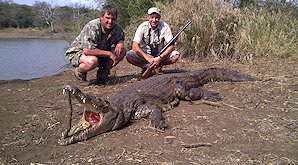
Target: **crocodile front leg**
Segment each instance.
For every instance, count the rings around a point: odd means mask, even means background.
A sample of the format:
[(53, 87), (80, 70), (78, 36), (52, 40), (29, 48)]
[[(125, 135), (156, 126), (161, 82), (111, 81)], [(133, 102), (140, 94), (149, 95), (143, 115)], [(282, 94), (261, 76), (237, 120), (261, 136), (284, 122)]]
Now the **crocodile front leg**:
[(151, 126), (155, 128), (162, 129), (166, 128), (167, 126), (167, 124), (165, 122), (165, 118), (163, 116), (163, 112), (162, 108), (156, 105), (152, 104), (144, 104), (140, 106), (139, 106), (133, 117), (135, 119), (145, 118), (149, 116), (150, 114), (151, 120)]

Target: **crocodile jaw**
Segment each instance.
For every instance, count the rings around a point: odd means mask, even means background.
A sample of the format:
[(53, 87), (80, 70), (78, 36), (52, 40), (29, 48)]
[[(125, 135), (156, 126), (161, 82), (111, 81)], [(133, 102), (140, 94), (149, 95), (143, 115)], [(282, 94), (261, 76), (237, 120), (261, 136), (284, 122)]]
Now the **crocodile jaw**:
[(82, 118), (76, 125), (72, 127), (68, 134), (68, 136), (70, 136), (83, 131), (86, 130), (91, 129), (93, 130), (100, 126), (104, 117), (104, 114), (102, 113), (98, 114), (94, 114), (94, 113), (88, 111), (84, 111), (83, 117)]
[[(118, 117), (118, 113), (114, 111), (114, 109), (110, 106), (108, 102), (99, 98), (92, 96), (86, 94), (82, 92), (75, 86), (68, 85), (63, 88), (63, 93), (67, 92), (75, 98), (81, 104), (85, 106), (84, 112), (83, 116), (79, 122), (79, 123), (74, 126), (68, 131), (62, 133), (62, 136), (58, 143), (61, 145), (67, 145), (81, 141), (86, 140), (92, 137), (112, 130), (115, 126), (116, 121)], [(70, 118), (73, 116), (69, 116)]]

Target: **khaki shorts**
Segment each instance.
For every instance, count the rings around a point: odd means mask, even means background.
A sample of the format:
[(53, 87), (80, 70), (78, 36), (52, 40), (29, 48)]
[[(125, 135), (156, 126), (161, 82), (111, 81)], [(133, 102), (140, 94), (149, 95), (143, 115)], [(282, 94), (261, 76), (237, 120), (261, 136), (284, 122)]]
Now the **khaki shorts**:
[[(135, 51), (131, 50), (127, 52), (126, 55), (127, 56), (131, 56), (139, 60), (143, 60), (141, 61), (148, 63), (147, 59), (146, 61), (144, 57), (138, 55)], [(170, 56), (167, 57), (167, 59), (172, 57), (176, 54), (181, 54), (177, 51), (175, 50), (170, 53)]]
[(67, 53), (67, 55), (66, 55), (68, 59), (73, 67), (79, 67), (80, 61), (80, 57), (81, 57), (83, 53), (82, 51), (79, 51), (75, 52)]
[[(82, 51), (78, 51), (76, 52), (68, 53), (67, 56), (70, 62), (73, 67), (79, 67), (80, 63), (80, 59), (83, 54), (83, 52)], [(100, 59), (100, 64), (98, 65), (102, 66), (106, 66), (108, 62), (108, 59), (110, 58), (106, 57), (101, 57), (99, 56), (96, 58)]]
[[(70, 53), (67, 53), (66, 55), (68, 59), (73, 67), (79, 67), (80, 63), (80, 59), (83, 54), (83, 51), (81, 50), (77, 51), (74, 51)], [(102, 56), (97, 56), (98, 59), (102, 59), (100, 60), (105, 62), (104, 63), (106, 63), (106, 61), (110, 58)], [(114, 52), (114, 48), (113, 47), (111, 51)]]

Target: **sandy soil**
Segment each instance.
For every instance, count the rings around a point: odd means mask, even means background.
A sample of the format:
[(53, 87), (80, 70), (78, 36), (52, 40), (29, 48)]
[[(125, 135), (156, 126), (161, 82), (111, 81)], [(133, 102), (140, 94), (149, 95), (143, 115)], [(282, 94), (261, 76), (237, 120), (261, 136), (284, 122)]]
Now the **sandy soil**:
[[(161, 164), (165, 165), (180, 164), (298, 164), (298, 63), (294, 59), (285, 61), (264, 59), (253, 65), (242, 65), (225, 62), (204, 62), (198, 63), (181, 60), (177, 64), (164, 68), (165, 71), (193, 70), (213, 66), (232, 68), (259, 78), (261, 81), (236, 83), (226, 82), (214, 82), (207, 84), (206, 88), (220, 93), (222, 99), (219, 103), (219, 107), (202, 104), (191, 104), (187, 102), (183, 102), (177, 107), (165, 113), (165, 117), (169, 127), (163, 131), (158, 131), (151, 128), (147, 119), (139, 120), (120, 130), (100, 135), (86, 141), (67, 146), (58, 146), (57, 141), (64, 128), (68, 107), (67, 96), (61, 94), (64, 85), (69, 84), (77, 85), (82, 91), (106, 98), (128, 85), (134, 85), (132, 79), (138, 76), (140, 70), (130, 65), (125, 60), (112, 70), (113, 75), (110, 84), (105, 86), (90, 86), (81, 83), (74, 78), (71, 71), (67, 71), (54, 76), (24, 81), (20, 80), (0, 82), (0, 119), (1, 123), (0, 130), (0, 164), (76, 164)], [(88, 79), (95, 78), (94, 72), (88, 75)], [(76, 109), (75, 117), (81, 114), (80, 109)]]

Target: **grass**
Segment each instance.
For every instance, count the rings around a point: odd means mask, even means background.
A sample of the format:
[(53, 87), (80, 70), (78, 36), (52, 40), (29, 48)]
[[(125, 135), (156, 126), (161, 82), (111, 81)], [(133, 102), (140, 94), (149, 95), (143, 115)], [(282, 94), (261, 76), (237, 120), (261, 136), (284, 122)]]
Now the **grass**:
[[(297, 37), (298, 17), (293, 14), (294, 9), (290, 8), (286, 10), (280, 10), (276, 6), (274, 10), (267, 8), (259, 8), (251, 6), (244, 8), (234, 8), (231, 4), (224, 2), (216, 2), (212, 0), (191, 0), (187, 1), (177, 0), (175, 2), (164, 5), (160, 3), (155, 4), (162, 10), (162, 19), (166, 21), (171, 26), (173, 33), (177, 32), (187, 20), (191, 19), (192, 23), (179, 38), (177, 42), (177, 47), (183, 52), (183, 56), (199, 60), (206, 58), (227, 59), (233, 59), (242, 62), (252, 62), (260, 57), (286, 58), (293, 57), (297, 59), (298, 50)], [(131, 25), (126, 28), (127, 34), (127, 43), (130, 44), (135, 31), (137, 27), (146, 17), (132, 20)]]

